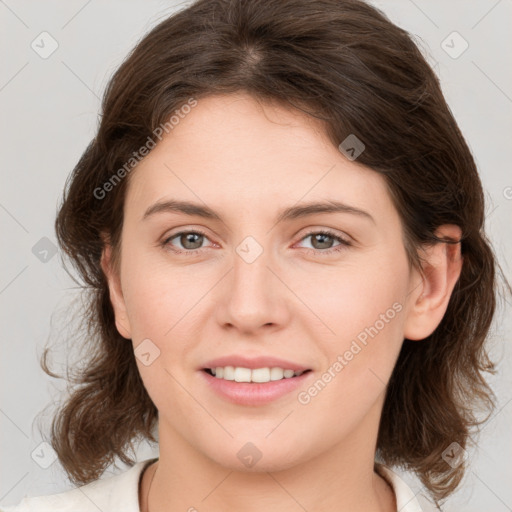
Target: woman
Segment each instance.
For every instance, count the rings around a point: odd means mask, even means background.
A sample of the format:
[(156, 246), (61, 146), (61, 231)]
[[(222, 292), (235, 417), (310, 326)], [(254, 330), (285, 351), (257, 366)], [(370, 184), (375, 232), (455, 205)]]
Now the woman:
[[(228, 510), (416, 511), (429, 509), (390, 468), (401, 467), (417, 473), (435, 507), (455, 490), (464, 474), (464, 453), (480, 407), (492, 409), (492, 394), (482, 375), (493, 368), (484, 345), (495, 310), (495, 258), (485, 235), (483, 193), (473, 157), (443, 97), (438, 80), (408, 34), (361, 0), (200, 0), (160, 23), (140, 42), (113, 77), (104, 96), (100, 127), (71, 176), (55, 225), (59, 241), (90, 290), (90, 360), (82, 366), (75, 389), (54, 420), (50, 442), (77, 489), (52, 496), (27, 499), (11, 510), (121, 510), (125, 511)], [(154, 440), (158, 427), (159, 458), (136, 463), (130, 470), (109, 479), (98, 479), (115, 457), (133, 465), (126, 453), (136, 439)]]

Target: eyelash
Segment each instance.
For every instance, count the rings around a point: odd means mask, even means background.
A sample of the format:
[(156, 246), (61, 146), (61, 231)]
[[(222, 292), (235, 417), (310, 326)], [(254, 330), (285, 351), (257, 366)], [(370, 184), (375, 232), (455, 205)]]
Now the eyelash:
[[(326, 230), (312, 231), (303, 236), (300, 240), (301, 241), (313, 235), (322, 234), (332, 238), (340, 243), (339, 245), (329, 249), (323, 250), (306, 248), (307, 252), (316, 256), (329, 255), (345, 249), (353, 244), (349, 241), (343, 238), (331, 231), (324, 229)], [(163, 241), (161, 245), (166, 249), (169, 245), (170, 241), (179, 236), (185, 234), (194, 234), (201, 235), (208, 239), (207, 234), (199, 230), (191, 230), (189, 231), (182, 231), (174, 234)], [(171, 251), (177, 254), (187, 254), (187, 256), (193, 256), (200, 252), (203, 249), (187, 250), (181, 250), (173, 248)]]

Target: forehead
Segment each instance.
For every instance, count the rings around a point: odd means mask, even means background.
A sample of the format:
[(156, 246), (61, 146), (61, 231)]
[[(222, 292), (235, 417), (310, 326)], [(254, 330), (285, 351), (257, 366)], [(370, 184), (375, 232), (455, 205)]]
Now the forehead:
[(391, 204), (384, 178), (374, 171), (347, 159), (328, 138), (322, 122), (301, 112), (289, 109), (276, 103), (262, 103), (246, 94), (208, 96), (199, 100), (196, 106), (192, 108), (139, 164), (132, 173), (126, 201), (140, 203), (140, 208), (167, 196), (177, 197), (217, 205), (231, 205), (239, 212), (292, 204), (301, 200), (310, 201), (329, 198), (350, 203), (356, 202), (370, 210), (389, 209)]

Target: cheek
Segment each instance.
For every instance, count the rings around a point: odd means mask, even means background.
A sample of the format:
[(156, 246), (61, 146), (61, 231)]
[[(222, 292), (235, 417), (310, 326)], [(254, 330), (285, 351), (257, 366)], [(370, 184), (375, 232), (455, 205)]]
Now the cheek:
[[(180, 396), (180, 386), (176, 384), (175, 378), (182, 382), (180, 362), (187, 360), (187, 353), (192, 350), (194, 344), (189, 342), (195, 338), (194, 330), (194, 322), (199, 322), (194, 315), (195, 309), (191, 306), (198, 301), (201, 291), (178, 270), (171, 271), (161, 265), (142, 266), (136, 267), (129, 277), (130, 281), (126, 288), (125, 300), (132, 333), (132, 343), (141, 377), (148, 392), (157, 407), (164, 410), (187, 398)], [(142, 355), (149, 353), (145, 361)], [(171, 388), (174, 393), (168, 393)]]
[(403, 341), (403, 327), (405, 311), (404, 301), (408, 284), (408, 265), (405, 257), (383, 258), (382, 253), (379, 259), (371, 258), (364, 264), (335, 269), (328, 274), (318, 275), (314, 286), (305, 286), (298, 292), (315, 315), (308, 314), (302, 326), (316, 342), (325, 357), (322, 382), (308, 396), (318, 393), (319, 399), (313, 398), (317, 403), (332, 404), (344, 417), (357, 416), (357, 411), (363, 414), (384, 390), (391, 374)]
[[(184, 374), (189, 378), (187, 365), (191, 355), (201, 337), (201, 330), (205, 324), (204, 309), (209, 302), (206, 296), (215, 281), (211, 274), (212, 270), (204, 268), (201, 272), (193, 266), (172, 266), (162, 258), (158, 261), (143, 254), (138, 255), (134, 252), (125, 261), (125, 283), (123, 291), (132, 334), (132, 341), (140, 373), (149, 392), (156, 404), (160, 404), (160, 399), (165, 401), (170, 398), (161, 392), (175, 386), (173, 375), (182, 383)], [(150, 353), (150, 364), (146, 365), (139, 354)]]
[(173, 318), (172, 312), (174, 307), (172, 300), (173, 296), (165, 285), (165, 281), (162, 277), (158, 280), (151, 279), (144, 273), (135, 273), (126, 289), (125, 298), (126, 308), (132, 331), (132, 338), (136, 343), (145, 338), (157, 339), (162, 338), (169, 329)]
[[(393, 263), (374, 265), (368, 258), (366, 261), (318, 272), (313, 278), (296, 283), (294, 290), (307, 306), (312, 314), (308, 316), (302, 315), (303, 319), (308, 318), (313, 319), (308, 323), (316, 325), (329, 346), (350, 341), (368, 328), (375, 325), (384, 334), (392, 331), (391, 324), (395, 324), (393, 327), (396, 334), (399, 323), (395, 320), (401, 318), (396, 311), (402, 309), (408, 282), (406, 260)], [(360, 338), (364, 339), (364, 333)]]
[(136, 343), (144, 338), (164, 339), (169, 331), (179, 318), (186, 314), (186, 309), (190, 307), (190, 302), (198, 291), (200, 280), (190, 272), (191, 267), (172, 267), (159, 253), (161, 249), (138, 250), (127, 243), (125, 250), (126, 257), (122, 260), (122, 271), (123, 293), (128, 316), (132, 330), (132, 337)]
[[(299, 329), (307, 332), (306, 337), (314, 345), (314, 352), (321, 354), (322, 366), (308, 386), (300, 390), (296, 397), (297, 413), (293, 415), (294, 423), (287, 425), (291, 433), (304, 428), (308, 432), (320, 433), (310, 444), (318, 450), (331, 447), (341, 439), (349, 438), (354, 433), (367, 427), (369, 438), (373, 435), (368, 425), (377, 425), (387, 385), (402, 343), (403, 296), (407, 285), (406, 260), (386, 260), (386, 264), (374, 264), (385, 259), (372, 259), (364, 264), (339, 267), (327, 273), (315, 275), (314, 286), (309, 283), (298, 288), (297, 293), (312, 310), (301, 308)], [(365, 422), (368, 417), (373, 417), (373, 421)], [(282, 442), (285, 446), (287, 442), (286, 435)]]

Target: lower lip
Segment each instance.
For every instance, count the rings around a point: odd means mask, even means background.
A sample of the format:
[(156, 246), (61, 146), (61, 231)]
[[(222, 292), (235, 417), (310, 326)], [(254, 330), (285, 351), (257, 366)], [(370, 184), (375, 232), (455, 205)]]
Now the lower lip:
[(295, 390), (305, 382), (313, 372), (309, 371), (298, 376), (264, 383), (252, 383), (231, 381), (216, 377), (211, 375), (202, 369), (200, 372), (206, 380), (207, 384), (220, 396), (235, 404), (253, 406), (264, 405), (276, 400), (289, 393)]

